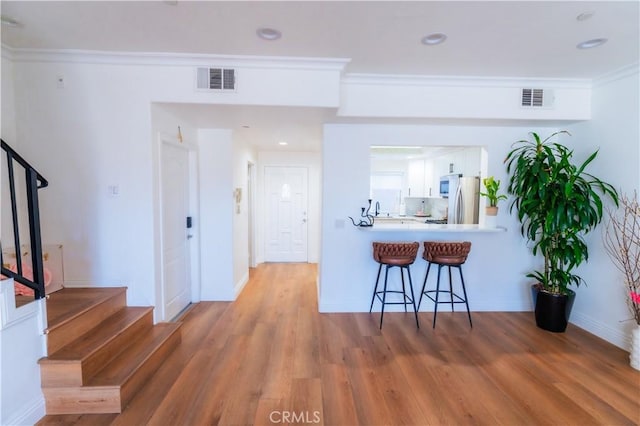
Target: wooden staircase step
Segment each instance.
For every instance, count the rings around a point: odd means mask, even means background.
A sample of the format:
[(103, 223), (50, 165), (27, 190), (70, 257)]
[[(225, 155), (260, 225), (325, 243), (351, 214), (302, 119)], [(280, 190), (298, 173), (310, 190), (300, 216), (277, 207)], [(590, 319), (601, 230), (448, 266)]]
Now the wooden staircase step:
[(161, 323), (156, 325), (129, 346), (99, 371), (83, 386), (57, 387), (43, 387), (43, 392), (45, 396), (47, 414), (102, 413), (120, 413), (136, 392), (157, 369), (168, 355), (181, 342), (180, 323)]
[(126, 348), (139, 335), (147, 332), (153, 325), (153, 307), (124, 307), (102, 322), (102, 323), (54, 353), (39, 361), (41, 369), (41, 381), (43, 387), (80, 386), (85, 383), (106, 364)]
[(126, 287), (119, 287), (115, 288), (64, 288), (48, 296), (47, 303), (47, 316), (48, 320), (47, 337), (48, 354), (52, 354), (95, 327), (102, 321), (116, 312), (126, 306)]

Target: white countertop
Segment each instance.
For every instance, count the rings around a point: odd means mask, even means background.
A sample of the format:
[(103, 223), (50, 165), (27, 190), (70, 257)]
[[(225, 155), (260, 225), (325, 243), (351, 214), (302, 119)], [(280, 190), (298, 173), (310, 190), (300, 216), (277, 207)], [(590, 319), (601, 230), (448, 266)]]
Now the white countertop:
[(506, 228), (498, 226), (499, 227), (488, 227), (476, 224), (430, 224), (414, 222), (406, 223), (376, 223), (371, 227), (358, 227), (360, 230), (370, 232), (388, 232), (399, 231), (422, 232), (455, 232), (488, 233), (505, 232)]

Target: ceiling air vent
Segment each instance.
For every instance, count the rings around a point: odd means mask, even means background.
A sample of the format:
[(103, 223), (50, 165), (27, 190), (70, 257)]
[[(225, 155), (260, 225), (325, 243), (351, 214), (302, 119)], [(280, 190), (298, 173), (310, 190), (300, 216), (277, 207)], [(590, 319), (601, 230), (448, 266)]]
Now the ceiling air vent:
[(235, 69), (213, 68), (203, 68), (199, 67), (197, 70), (197, 89), (206, 90), (214, 90), (235, 91), (236, 87), (236, 78)]
[(523, 88), (521, 94), (521, 107), (551, 107), (553, 103), (553, 97), (551, 91), (543, 89)]

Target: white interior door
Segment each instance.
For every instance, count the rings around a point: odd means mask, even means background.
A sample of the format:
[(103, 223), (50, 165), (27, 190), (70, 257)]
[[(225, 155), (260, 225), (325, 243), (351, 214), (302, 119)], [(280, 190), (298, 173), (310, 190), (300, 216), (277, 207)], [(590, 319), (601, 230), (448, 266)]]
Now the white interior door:
[(307, 244), (308, 169), (301, 167), (265, 167), (265, 199), (266, 203), (265, 226), (265, 261), (272, 262), (306, 262), (308, 249)]
[(161, 163), (162, 243), (162, 285), (164, 312), (164, 320), (170, 320), (189, 304), (191, 300), (191, 284), (189, 242), (186, 222), (189, 215), (189, 152), (186, 148), (169, 143), (162, 142)]

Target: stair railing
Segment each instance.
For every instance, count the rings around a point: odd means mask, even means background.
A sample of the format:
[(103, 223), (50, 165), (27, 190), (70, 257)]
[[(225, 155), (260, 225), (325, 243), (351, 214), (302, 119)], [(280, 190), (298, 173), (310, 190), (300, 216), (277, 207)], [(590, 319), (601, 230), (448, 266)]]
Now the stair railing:
[[(2, 251), (0, 246), (0, 262), (2, 275), (12, 278), (17, 282), (31, 288), (34, 292), (34, 299), (40, 299), (45, 297), (45, 285), (43, 255), (41, 236), (38, 189), (48, 187), (48, 181), (39, 173), (13, 149), (0, 138), (2, 150), (6, 152), (11, 206), (11, 215), (14, 239), (14, 245), (16, 252), (16, 266), (15, 271), (5, 267), (2, 257)], [(26, 278), (22, 262), (18, 215), (18, 210), (14, 169), (14, 161), (25, 169), (26, 193), (28, 208), (28, 220), (31, 250), (32, 278)]]

